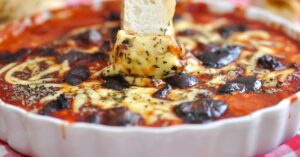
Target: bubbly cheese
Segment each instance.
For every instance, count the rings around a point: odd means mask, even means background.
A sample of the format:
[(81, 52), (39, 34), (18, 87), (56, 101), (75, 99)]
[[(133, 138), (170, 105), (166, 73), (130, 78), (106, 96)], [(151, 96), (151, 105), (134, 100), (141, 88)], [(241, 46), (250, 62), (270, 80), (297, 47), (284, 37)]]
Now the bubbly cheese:
[[(56, 78), (44, 78), (44, 76), (48, 76), (47, 75), (55, 72), (59, 72), (60, 76), (65, 72), (69, 70), (68, 62), (64, 62), (61, 64), (57, 64), (52, 60), (48, 58), (41, 58), (37, 57), (37, 58), (32, 59), (24, 62), (18, 65), (12, 64), (12, 66), (4, 67), (2, 71), (9, 70), (6, 72), (5, 79), (6, 81), (11, 84), (22, 84), (20, 85), (37, 84), (51, 82), (52, 80), (52, 82), (56, 80)], [(25, 76), (28, 78), (24, 79), (14, 76), (18, 72), (23, 72), (27, 70), (31, 72), (30, 73), (29, 76)], [(49, 68), (41, 70), (39, 64), (46, 64)]]
[(182, 70), (184, 66), (182, 60), (185, 54), (181, 46), (179, 46), (173, 38), (169, 36), (145, 35), (129, 34), (125, 31), (121, 30), (118, 33), (116, 42), (114, 48), (110, 57), (110, 65), (103, 70), (103, 74), (107, 76), (115, 75), (119, 75), (145, 77), (163, 78), (177, 73)]

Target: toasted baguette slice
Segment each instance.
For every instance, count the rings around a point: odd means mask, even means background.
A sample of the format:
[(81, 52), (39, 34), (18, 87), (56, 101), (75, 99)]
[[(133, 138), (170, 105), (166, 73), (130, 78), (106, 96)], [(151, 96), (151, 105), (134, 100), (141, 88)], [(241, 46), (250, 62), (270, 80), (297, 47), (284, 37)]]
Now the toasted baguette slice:
[(300, 0), (253, 0), (252, 3), (257, 6), (265, 8), (271, 11), (276, 14), (281, 16), (291, 21), (296, 21), (300, 16)]
[(50, 9), (54, 9), (59, 8), (65, 6), (66, 2), (65, 0), (0, 0), (0, 24), (1, 22), (3, 23), (13, 21), (26, 16), (29, 16), (36, 13)]
[(173, 28), (172, 19), (174, 15), (176, 3), (176, 0), (123, 0), (123, 8), (122, 15), (123, 21), (122, 25), (124, 30), (128, 32), (135, 33), (142, 35), (166, 35), (173, 36), (174, 32)]

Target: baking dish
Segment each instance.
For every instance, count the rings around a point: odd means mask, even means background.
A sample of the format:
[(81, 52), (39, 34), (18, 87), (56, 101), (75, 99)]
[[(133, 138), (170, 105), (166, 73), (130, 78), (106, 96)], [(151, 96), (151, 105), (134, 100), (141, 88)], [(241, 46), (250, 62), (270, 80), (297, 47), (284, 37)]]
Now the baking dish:
[[(13, 148), (22, 153), (34, 156), (43, 156), (47, 157), (60, 156), (102, 156), (106, 157), (123, 156), (137, 157), (142, 156), (150, 157), (155, 156), (163, 157), (168, 156), (209, 156), (252, 156), (270, 151), (286, 139), (294, 135), (298, 127), (299, 122), (300, 94), (298, 93), (293, 96), (272, 107), (264, 109), (244, 117), (227, 119), (208, 124), (200, 125), (188, 125), (176, 126), (165, 128), (123, 128), (102, 126), (80, 123), (71, 124), (64, 121), (32, 114), (3, 102), (0, 103), (0, 139), (8, 142)], [(253, 19), (283, 27), (287, 34), (298, 40), (300, 33), (293, 25), (262, 10), (254, 8), (248, 8), (246, 16), (250, 19)], [(235, 8), (232, 4), (223, 3), (207, 2), (210, 8), (214, 12), (231, 12)]]

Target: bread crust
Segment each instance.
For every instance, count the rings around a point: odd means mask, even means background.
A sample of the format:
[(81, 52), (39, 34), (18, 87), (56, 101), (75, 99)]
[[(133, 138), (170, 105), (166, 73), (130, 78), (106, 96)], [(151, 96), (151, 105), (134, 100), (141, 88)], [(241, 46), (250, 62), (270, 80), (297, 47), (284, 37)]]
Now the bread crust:
[(276, 14), (281, 16), (291, 21), (297, 21), (300, 16), (300, 0), (253, 0), (252, 3), (253, 4), (257, 6), (265, 8), (271, 11)]
[(65, 5), (66, 1), (62, 0), (0, 0), (0, 24), (3, 24), (9, 22), (14, 21), (26, 16), (29, 16), (36, 13), (50, 9), (54, 9), (57, 8), (62, 7)]

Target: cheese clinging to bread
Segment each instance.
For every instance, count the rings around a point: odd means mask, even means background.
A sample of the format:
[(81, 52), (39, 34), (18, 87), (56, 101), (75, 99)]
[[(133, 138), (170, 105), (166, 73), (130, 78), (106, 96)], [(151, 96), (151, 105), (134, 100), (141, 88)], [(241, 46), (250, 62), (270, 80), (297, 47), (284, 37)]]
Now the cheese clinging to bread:
[(109, 76), (118, 75), (144, 77), (164, 78), (178, 73), (184, 69), (183, 61), (182, 61), (185, 55), (183, 48), (178, 44), (174, 38), (174, 34), (172, 20), (174, 15), (176, 0), (146, 0), (142, 1), (128, 0), (124, 0), (123, 9), (123, 30), (118, 32), (117, 39), (111, 56), (110, 57), (110, 65), (102, 71), (105, 76)]
[(124, 0), (123, 7), (122, 15), (123, 19), (123, 29), (130, 32), (135, 33), (142, 35), (154, 35), (152, 34), (161, 35), (170, 35), (172, 36), (174, 32), (173, 27), (172, 20), (174, 15), (176, 2), (175, 0)]
[(105, 75), (116, 75), (120, 74), (134, 76), (142, 77), (146, 77), (163, 78), (168, 76), (173, 75), (183, 69), (183, 64), (181, 60), (184, 56), (184, 52), (181, 46), (179, 46), (173, 38), (169, 36), (143, 35), (131, 35), (122, 30), (118, 32), (117, 39), (115, 46), (112, 53), (110, 57), (111, 66), (109, 66), (103, 71)]

